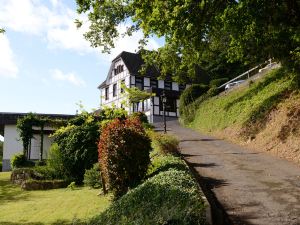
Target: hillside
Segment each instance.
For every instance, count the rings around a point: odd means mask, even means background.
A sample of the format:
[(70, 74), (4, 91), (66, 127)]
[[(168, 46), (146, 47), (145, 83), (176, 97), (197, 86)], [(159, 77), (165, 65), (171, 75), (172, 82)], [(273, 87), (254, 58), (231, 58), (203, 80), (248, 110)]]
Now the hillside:
[(300, 95), (296, 83), (295, 74), (284, 69), (280, 68), (269, 73), (261, 80), (256, 81), (226, 94), (219, 95), (202, 102), (197, 109), (193, 120), (189, 126), (202, 132), (209, 133), (259, 151), (265, 151), (300, 164)]

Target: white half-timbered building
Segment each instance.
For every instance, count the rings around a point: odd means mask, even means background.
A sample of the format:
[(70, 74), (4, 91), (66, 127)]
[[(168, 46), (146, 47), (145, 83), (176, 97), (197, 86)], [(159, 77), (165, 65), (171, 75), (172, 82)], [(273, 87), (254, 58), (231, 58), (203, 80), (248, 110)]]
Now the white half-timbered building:
[[(139, 71), (143, 63), (140, 53), (133, 53), (122, 51), (112, 62), (106, 80), (97, 87), (99, 88), (101, 97), (100, 109), (107, 105), (109, 107), (114, 105), (118, 108), (125, 108), (129, 113), (140, 111), (145, 113), (151, 123), (162, 121), (163, 111), (161, 95), (164, 91), (167, 99), (166, 104), (166, 116), (167, 120), (177, 119), (179, 115), (179, 98), (180, 94), (186, 87), (186, 85), (182, 85), (172, 81), (170, 78), (165, 80), (159, 80), (159, 71), (154, 67), (149, 67), (144, 75), (140, 75)], [(121, 83), (124, 83), (128, 87), (136, 87), (141, 90), (145, 90), (149, 92), (155, 93), (155, 96), (151, 97), (145, 101), (128, 106), (128, 104), (124, 104), (126, 98), (121, 87)]]

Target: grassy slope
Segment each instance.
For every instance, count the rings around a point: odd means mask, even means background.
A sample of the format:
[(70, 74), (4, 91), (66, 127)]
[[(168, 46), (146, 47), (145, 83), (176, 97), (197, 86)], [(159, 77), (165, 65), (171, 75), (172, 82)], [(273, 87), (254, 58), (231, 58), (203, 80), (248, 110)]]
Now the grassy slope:
[(189, 126), (203, 132), (211, 133), (215, 135), (223, 137), (258, 150), (269, 151), (279, 156), (296, 162), (300, 162), (299, 146), (300, 142), (299, 138), (300, 124), (300, 107), (299, 100), (300, 98), (299, 91), (295, 91), (295, 83), (293, 77), (296, 76), (282, 68), (271, 72), (262, 79), (249, 86), (242, 87), (227, 94), (214, 97), (200, 104), (194, 119)]
[(265, 114), (277, 104), (287, 91), (291, 89), (293, 84), (292, 79), (286, 76), (283, 76), (283, 69), (279, 69), (272, 72), (268, 75), (262, 81), (252, 84), (250, 88), (246, 87), (231, 92), (226, 95), (214, 97), (202, 103), (198, 109), (194, 120), (190, 125), (194, 128), (204, 131), (211, 132), (222, 130), (230, 126), (235, 126), (242, 127), (258, 120), (264, 118)]
[(93, 216), (98, 214), (106, 209), (110, 203), (110, 197), (97, 196), (99, 189), (89, 189), (85, 187), (74, 190), (63, 189), (59, 189), (43, 191), (22, 191), (19, 186), (11, 184), (9, 180), (10, 176), (10, 172), (2, 172), (0, 175), (0, 224), (13, 225), (27, 225), (32, 224), (36, 225), (43, 224), (70, 224), (74, 220), (86, 220)]

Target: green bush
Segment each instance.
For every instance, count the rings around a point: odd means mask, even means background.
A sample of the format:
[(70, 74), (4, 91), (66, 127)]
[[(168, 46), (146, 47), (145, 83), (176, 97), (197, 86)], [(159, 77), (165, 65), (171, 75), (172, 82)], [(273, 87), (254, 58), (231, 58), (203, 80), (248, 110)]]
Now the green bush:
[(188, 124), (193, 121), (198, 109), (200, 104), (206, 100), (220, 93), (221, 90), (215, 87), (211, 87), (207, 92), (199, 97), (193, 102), (187, 106), (183, 107), (180, 108), (180, 119), (184, 124)]
[(179, 141), (175, 136), (166, 134), (162, 134), (154, 133), (156, 134), (152, 135), (152, 144), (153, 148), (157, 150), (159, 153), (166, 154), (178, 154), (179, 142)]
[[(139, 184), (144, 177), (145, 177), (150, 160), (149, 153), (151, 149), (151, 143), (149, 138), (146, 134), (144, 129), (139, 119), (135, 118), (129, 118), (125, 120), (116, 119), (114, 120), (103, 128), (98, 147), (99, 149), (99, 160), (104, 181), (110, 188), (113, 191), (115, 198), (118, 198), (127, 192), (129, 188), (132, 188)], [(102, 185), (106, 188), (105, 184)]]
[(181, 108), (186, 106), (193, 102), (199, 97), (204, 94), (209, 90), (209, 87), (207, 85), (199, 84), (194, 84), (184, 90), (180, 97), (180, 106)]
[(45, 170), (50, 172), (50, 176), (52, 176), (52, 175), (56, 178), (58, 178), (63, 179), (65, 176), (65, 170), (63, 164), (63, 159), (62, 154), (57, 143), (53, 143), (50, 148), (48, 153), (47, 166)]
[[(99, 124), (96, 118), (91, 115), (87, 113), (83, 113), (85, 114), (80, 115), (71, 121), (67, 126), (60, 129), (56, 131), (54, 135), (55, 141), (58, 145), (58, 149), (55, 150), (56, 158), (57, 156), (60, 160), (59, 164), (54, 167), (60, 167), (62, 162), (64, 176), (71, 180), (75, 181), (78, 184), (82, 184), (84, 175), (86, 169), (90, 169), (97, 161), (98, 157), (97, 147), (97, 143), (100, 135)], [(52, 160), (49, 165), (52, 167), (56, 162)]]
[(41, 179), (46, 180), (58, 179), (62, 179), (63, 177), (53, 168), (49, 166), (36, 166), (32, 169), (35, 171), (39, 174), (40, 174)]
[(46, 165), (46, 161), (44, 160), (40, 160), (35, 162), (35, 166), (45, 166)]
[(89, 223), (91, 225), (102, 224), (111, 225), (120, 224), (124, 225), (157, 224), (180, 224), (184, 225), (189, 224), (206, 224), (205, 213), (205, 204), (201, 196), (201, 194), (196, 183), (189, 173), (185, 171), (177, 171), (173, 169), (161, 173), (147, 180), (136, 188), (130, 191), (117, 201), (116, 201), (105, 211), (99, 216), (92, 219)]
[(102, 186), (100, 170), (100, 167), (98, 163), (95, 163), (91, 169), (85, 171), (84, 177), (84, 181), (83, 181), (85, 185), (94, 188), (98, 188)]
[(148, 120), (147, 115), (146, 117), (145, 113), (141, 112), (135, 112), (131, 114), (130, 117), (136, 117), (140, 119), (141, 123), (149, 123)]
[(182, 159), (178, 158), (180, 157), (176, 157), (171, 155), (159, 155), (152, 158), (151, 163), (148, 169), (147, 174), (148, 177), (151, 177), (161, 172), (167, 171), (171, 169), (175, 169), (178, 171), (184, 171), (188, 172), (190, 170), (189, 169)]
[(217, 79), (211, 80), (209, 86), (212, 87), (218, 87), (225, 83), (230, 79), (227, 78), (221, 78)]
[(24, 154), (22, 153), (17, 153), (13, 155), (10, 161), (12, 169), (13, 168), (18, 168), (27, 167), (31, 167), (35, 166), (35, 163), (33, 161), (27, 160)]

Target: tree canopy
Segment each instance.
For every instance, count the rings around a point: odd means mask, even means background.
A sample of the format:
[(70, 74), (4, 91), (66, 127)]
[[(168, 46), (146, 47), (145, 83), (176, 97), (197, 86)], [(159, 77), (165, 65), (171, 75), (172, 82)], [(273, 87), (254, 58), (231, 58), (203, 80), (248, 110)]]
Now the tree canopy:
[[(283, 63), (288, 63), (295, 68), (300, 64), (300, 0), (175, 0), (162, 1), (157, 0), (77, 0), (78, 13), (87, 13), (91, 24), (89, 30), (85, 35), (93, 47), (101, 47), (103, 51), (108, 52), (114, 45), (114, 40), (123, 35), (130, 35), (140, 29), (144, 34), (144, 39), (140, 40), (141, 49), (152, 35), (165, 38), (165, 45), (156, 51), (146, 52), (145, 57), (146, 63), (153, 64), (158, 67), (163, 75), (171, 74), (180, 77), (195, 75), (195, 66), (203, 66), (207, 60), (207, 56), (212, 56), (217, 60), (233, 63), (240, 62), (251, 64), (263, 61), (271, 57)], [(124, 33), (120, 33), (118, 27), (123, 24), (129, 25)], [(81, 22), (77, 20), (79, 27)]]

